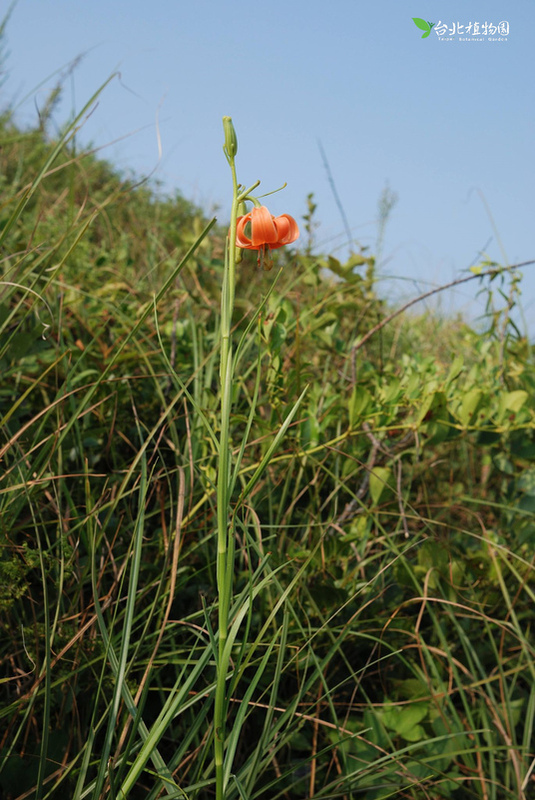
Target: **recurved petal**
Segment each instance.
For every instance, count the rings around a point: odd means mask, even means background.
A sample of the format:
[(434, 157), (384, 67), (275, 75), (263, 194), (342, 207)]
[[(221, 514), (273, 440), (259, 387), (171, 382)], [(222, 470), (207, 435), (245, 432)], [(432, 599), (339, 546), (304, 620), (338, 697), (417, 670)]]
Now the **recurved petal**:
[(277, 243), (278, 239), (277, 227), (275, 226), (273, 217), (265, 206), (253, 209), (250, 213), (251, 219), (251, 247), (257, 247), (267, 244)]
[(252, 244), (250, 238), (246, 235), (245, 230), (246, 225), (251, 222), (251, 211), (249, 213), (237, 219), (236, 232), (236, 245), (241, 248), (250, 249), (257, 249)]
[(299, 236), (299, 229), (294, 218), (287, 214), (284, 214), (274, 218), (274, 224), (277, 230), (277, 245), (282, 246), (294, 242)]

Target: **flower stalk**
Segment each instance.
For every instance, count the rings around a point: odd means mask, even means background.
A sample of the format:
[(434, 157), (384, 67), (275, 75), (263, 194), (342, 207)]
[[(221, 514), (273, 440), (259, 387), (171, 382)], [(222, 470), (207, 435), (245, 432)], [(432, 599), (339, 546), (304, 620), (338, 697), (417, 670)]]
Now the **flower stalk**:
[(226, 245), (224, 274), (221, 299), (221, 341), (220, 364), (221, 406), (221, 424), (219, 446), (217, 483), (217, 584), (219, 604), (218, 609), (218, 645), (217, 670), (214, 710), (214, 753), (216, 776), (216, 800), (224, 800), (226, 788), (224, 784), (225, 724), (227, 711), (226, 686), (228, 671), (228, 660), (226, 656), (230, 606), (233, 588), (232, 581), (232, 567), (234, 559), (234, 544), (233, 523), (230, 512), (230, 421), (233, 375), (231, 331), (235, 292), (236, 232), (239, 188), (236, 175), (235, 158), (237, 151), (237, 137), (230, 117), (224, 117), (223, 122), (225, 137), (224, 151), (231, 170), (233, 191), (229, 236)]
[[(217, 505), (217, 555), (218, 627), (217, 664), (214, 709), (214, 758), (216, 777), (216, 800), (225, 800), (230, 765), (225, 763), (226, 720), (228, 708), (227, 689), (232, 642), (229, 638), (230, 612), (233, 597), (235, 534), (235, 523), (231, 497), (232, 473), (230, 424), (234, 379), (234, 365), (231, 333), (235, 294), (236, 264), (241, 262), (241, 249), (256, 249), (263, 259), (265, 249), (282, 246), (295, 240), (299, 234), (295, 221), (287, 215), (275, 218), (249, 194), (260, 184), (259, 180), (246, 189), (237, 182), (235, 159), (238, 148), (236, 133), (230, 117), (223, 117), (223, 124), (225, 140), (223, 149), (231, 171), (233, 195), (229, 231), (225, 253), (225, 265), (221, 301), (220, 356), (221, 415), (216, 489)], [(255, 207), (249, 215), (244, 213), (246, 200), (253, 202)], [(251, 239), (245, 231), (245, 224), (251, 219)]]
[(233, 381), (233, 355), (231, 333), (235, 293), (235, 275), (238, 252), (236, 233), (238, 210), (251, 190), (258, 186), (259, 181), (243, 192), (236, 178), (235, 158), (237, 151), (237, 138), (230, 117), (223, 117), (225, 138), (224, 151), (231, 170), (233, 193), (229, 233), (225, 254), (225, 266), (221, 299), (221, 332), (220, 369), (221, 401), (221, 422), (219, 446), (217, 482), (217, 584), (219, 605), (218, 618), (218, 653), (214, 713), (214, 752), (216, 775), (216, 800), (224, 800), (226, 788), (224, 784), (225, 726), (227, 707), (226, 689), (230, 653), (227, 648), (229, 624), (229, 615), (233, 592), (234, 552), (234, 523), (231, 506), (230, 488), (231, 482), (231, 456), (230, 423)]

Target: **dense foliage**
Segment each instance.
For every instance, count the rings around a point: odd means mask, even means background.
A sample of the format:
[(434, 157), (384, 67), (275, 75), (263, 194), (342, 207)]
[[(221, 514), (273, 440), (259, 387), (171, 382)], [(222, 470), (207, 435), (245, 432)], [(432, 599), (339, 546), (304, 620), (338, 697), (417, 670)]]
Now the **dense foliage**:
[[(489, 311), (486, 333), (431, 315), (400, 315), (380, 327), (391, 311), (375, 294), (372, 256), (361, 252), (344, 264), (307, 246), (305, 229), (300, 251), (277, 251), (273, 272), (258, 271), (254, 254), (244, 255), (236, 293), (240, 385), (233, 420), (233, 446), (245, 448), (236, 494), (254, 472), (298, 395), (308, 385), (304, 402), (238, 521), (236, 594), (255, 594), (233, 650), (234, 718), (243, 723), (242, 735), (228, 743), (237, 750), (229, 798), (436, 798), (500, 800), (534, 797), (535, 658), (532, 636), (535, 527), (535, 372), (531, 347), (508, 318), (518, 283), (506, 270), (482, 267), (480, 290), (504, 299), (502, 311)], [(0, 548), (1, 701), (0, 782), (2, 799), (213, 797), (211, 730), (215, 580), (214, 487), (216, 456), (208, 424), (217, 431), (219, 404), (218, 361), (219, 302), (226, 232), (181, 197), (163, 198), (144, 184), (134, 185), (93, 154), (77, 153), (73, 125), (52, 141), (43, 126), (21, 131), (6, 113), (0, 125), (0, 251), (1, 481)], [(269, 293), (258, 323), (247, 329), (253, 311)], [(134, 635), (122, 638), (130, 614)]]

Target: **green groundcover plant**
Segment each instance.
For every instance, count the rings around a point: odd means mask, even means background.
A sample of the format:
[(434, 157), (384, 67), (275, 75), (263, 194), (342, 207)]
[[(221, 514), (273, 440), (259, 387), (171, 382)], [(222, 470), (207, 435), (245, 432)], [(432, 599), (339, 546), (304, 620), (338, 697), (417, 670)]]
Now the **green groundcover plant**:
[(224, 119), (223, 138), (232, 194), (231, 223), (222, 227), (180, 196), (168, 197), (124, 177), (94, 153), (78, 150), (76, 133), (96, 97), (57, 136), (48, 135), (46, 115), (34, 129), (20, 129), (7, 111), (0, 120), (0, 366), (0, 505), (0, 787), (2, 800), (169, 798), (244, 800), (282, 798), (528, 800), (535, 795), (535, 665), (533, 640), (535, 513), (535, 420), (533, 348), (511, 320), (521, 290), (517, 268), (485, 262), (460, 280), (476, 282), (488, 301), (484, 323), (477, 332), (464, 322), (389, 307), (376, 293), (373, 256), (361, 250), (344, 262), (313, 250), (313, 200), (297, 240), (297, 222), (287, 214), (271, 216), (251, 185), (237, 183), (237, 137), (229, 117)]

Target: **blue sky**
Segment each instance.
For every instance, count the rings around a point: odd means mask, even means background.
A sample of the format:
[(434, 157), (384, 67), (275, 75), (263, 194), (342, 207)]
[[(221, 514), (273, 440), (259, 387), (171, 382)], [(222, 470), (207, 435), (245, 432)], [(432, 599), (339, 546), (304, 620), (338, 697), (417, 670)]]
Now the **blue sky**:
[[(176, 188), (208, 211), (217, 205), (221, 222), (228, 217), (230, 178), (222, 150), (222, 115), (232, 115), (239, 136), (238, 179), (247, 185), (259, 178), (266, 193), (287, 182), (288, 187), (268, 200), (273, 213), (287, 212), (299, 219), (306, 210), (306, 194), (314, 192), (319, 223), (317, 247), (345, 257), (346, 236), (318, 146), (320, 140), (354, 238), (374, 251), (377, 239), (378, 200), (386, 184), (399, 197), (387, 225), (380, 272), (385, 293), (394, 303), (463, 274), (481, 250), (496, 261), (513, 263), (535, 258), (533, 211), (535, 108), (535, 5), (532, 0), (451, 2), (446, 0), (381, 0), (364, 4), (353, 0), (272, 0), (268, 3), (205, 0), (18, 0), (7, 28), (9, 79), (2, 89), (4, 101), (14, 105), (21, 120), (30, 122), (61, 74), (76, 57), (83, 57), (66, 81), (57, 123), (83, 104), (115, 70), (119, 71), (80, 133), (81, 142), (103, 146), (102, 155), (126, 171), (152, 173), (169, 189)], [(508, 41), (441, 40), (434, 30), (424, 40), (412, 17), (449, 25), (508, 21)], [(529, 328), (535, 334), (535, 266), (524, 269), (523, 304)], [(443, 309), (462, 308), (473, 317), (479, 309), (469, 302), (477, 294), (476, 282), (441, 300)]]

